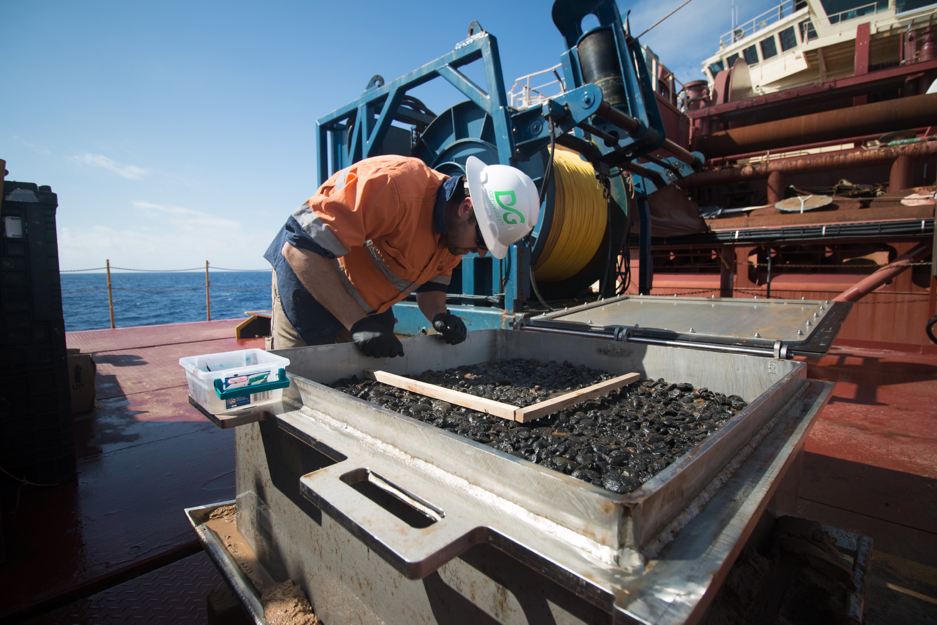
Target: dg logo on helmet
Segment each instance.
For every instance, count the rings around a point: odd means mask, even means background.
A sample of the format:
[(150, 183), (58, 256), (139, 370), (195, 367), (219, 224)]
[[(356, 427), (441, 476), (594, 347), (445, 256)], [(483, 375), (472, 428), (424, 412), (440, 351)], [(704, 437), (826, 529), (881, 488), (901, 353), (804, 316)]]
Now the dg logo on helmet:
[(475, 156), (469, 156), (466, 161), (466, 178), (479, 229), (492, 256), (500, 259), (505, 257), (509, 246), (529, 234), (538, 221), (540, 206), (538, 190), (529, 176), (517, 168), (499, 164), (487, 165)]

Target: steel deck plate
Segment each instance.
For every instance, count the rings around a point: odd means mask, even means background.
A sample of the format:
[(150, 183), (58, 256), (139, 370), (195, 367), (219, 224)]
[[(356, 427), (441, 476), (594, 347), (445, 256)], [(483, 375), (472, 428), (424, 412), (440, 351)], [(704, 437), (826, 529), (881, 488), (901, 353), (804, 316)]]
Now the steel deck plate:
[(224, 585), (224, 580), (218, 573), (210, 559), (203, 553), (198, 553), (147, 574), (111, 588), (29, 621), (27, 625), (72, 625), (76, 623), (93, 623), (97, 625), (168, 623), (183, 625), (187, 623), (203, 625), (207, 618), (206, 596), (210, 591)]
[(840, 302), (774, 299), (770, 300), (640, 296), (622, 296), (535, 317), (529, 320), (527, 327), (585, 332), (608, 332), (616, 328), (628, 329), (627, 336), (609, 335), (624, 340), (655, 339), (675, 340), (700, 345), (731, 345), (773, 348), (779, 340), (783, 345), (802, 351), (826, 353), (852, 304)]

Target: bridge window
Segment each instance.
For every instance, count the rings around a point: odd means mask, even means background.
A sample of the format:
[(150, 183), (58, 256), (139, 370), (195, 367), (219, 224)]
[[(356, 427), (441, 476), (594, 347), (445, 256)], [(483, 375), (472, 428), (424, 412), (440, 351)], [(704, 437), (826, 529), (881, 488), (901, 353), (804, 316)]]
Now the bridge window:
[(831, 24), (833, 24), (865, 15), (885, 10), (888, 8), (889, 0), (821, 0), (821, 3), (828, 17)]
[(896, 14), (900, 14), (905, 12), (917, 10), (934, 4), (934, 0), (896, 0)]
[(728, 68), (732, 68), (736, 61), (739, 57), (739, 53), (737, 53), (730, 55), (726, 60), (726, 64)]
[(798, 43), (795, 32), (794, 26), (792, 26), (783, 30), (778, 34), (780, 40), (782, 51), (787, 51), (797, 47)]
[(778, 54), (776, 41), (773, 36), (764, 40), (760, 43), (762, 56), (764, 60), (770, 59)]
[(799, 26), (800, 26), (801, 39), (806, 42), (806, 41), (810, 41), (818, 38), (816, 31), (810, 19), (800, 22)]
[(755, 45), (753, 45), (743, 50), (743, 55), (747, 64), (752, 65), (757, 64), (759, 61), (757, 50)]
[(725, 69), (722, 61), (721, 60), (711, 64), (708, 69), (710, 73), (713, 78), (721, 71)]

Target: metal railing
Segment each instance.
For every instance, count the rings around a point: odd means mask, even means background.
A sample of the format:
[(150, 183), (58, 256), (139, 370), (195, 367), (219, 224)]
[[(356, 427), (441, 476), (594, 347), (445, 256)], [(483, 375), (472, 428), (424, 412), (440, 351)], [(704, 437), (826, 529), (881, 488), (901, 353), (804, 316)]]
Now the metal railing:
[(803, 0), (785, 0), (777, 6), (738, 26), (721, 36), (719, 44), (720, 48), (724, 48), (792, 15), (803, 8), (807, 8), (807, 3)]
[(834, 24), (838, 23), (866, 15), (883, 11), (889, 9), (889, 4), (888, 0), (878, 0), (876, 1), (856, 8), (850, 9), (831, 15), (827, 16), (830, 24)]
[[(566, 92), (564, 81), (558, 71), (562, 64), (558, 64), (553, 67), (517, 78), (508, 95), (513, 108), (520, 110), (541, 104), (551, 98)], [(531, 87), (532, 79), (546, 81)]]
[[(558, 64), (553, 67), (517, 78), (508, 94), (511, 106), (516, 109), (521, 110), (534, 106), (538, 106), (549, 99), (566, 92), (565, 84), (559, 70), (563, 64)], [(665, 97), (675, 105), (679, 105), (678, 96), (683, 90), (683, 85), (669, 69), (664, 66), (654, 52), (649, 52), (646, 47), (642, 47), (645, 52), (645, 58), (651, 74), (652, 86), (657, 93)], [(530, 82), (543, 81), (532, 86)]]
[[(703, 289), (692, 289), (692, 287), (664, 286), (662, 287), (653, 287), (649, 295), (661, 297), (684, 297), (698, 295), (710, 295), (717, 298), (722, 289), (718, 287)], [(917, 297), (913, 294), (905, 293), (876, 293), (876, 295), (894, 296), (894, 299), (879, 301), (865, 301), (861, 300), (853, 302), (854, 305), (894, 305), (920, 303), (930, 301), (928, 297)], [(798, 299), (800, 298), (776, 293), (803, 293), (799, 290), (775, 289), (775, 294), (767, 294), (764, 290), (757, 288), (745, 288), (732, 286), (730, 290), (733, 294), (737, 293), (754, 296), (754, 299)], [(637, 295), (637, 293), (629, 293), (629, 295)]]
[[(72, 291), (62, 291), (63, 295), (107, 290), (110, 319), (110, 328), (115, 329), (115, 319), (113, 297), (113, 291), (158, 293), (199, 290), (203, 287), (185, 287), (166, 289), (137, 289), (113, 287), (111, 277), (111, 269), (134, 272), (163, 273), (171, 273), (201, 271), (201, 267), (182, 269), (143, 269), (119, 267), (112, 267), (108, 258), (105, 266), (92, 268), (71, 270), (61, 270), (60, 273), (72, 273), (89, 272), (105, 270), (107, 279), (106, 287), (102, 287)], [(209, 274), (210, 264), (206, 259), (204, 268), (205, 274), (205, 289), (206, 313), (207, 321), (211, 321), (210, 282)], [(269, 285), (255, 287), (213, 287), (217, 290), (234, 290), (239, 291), (248, 290), (271, 289)], [(229, 272), (266, 272), (270, 269), (234, 269), (215, 267), (213, 269)]]

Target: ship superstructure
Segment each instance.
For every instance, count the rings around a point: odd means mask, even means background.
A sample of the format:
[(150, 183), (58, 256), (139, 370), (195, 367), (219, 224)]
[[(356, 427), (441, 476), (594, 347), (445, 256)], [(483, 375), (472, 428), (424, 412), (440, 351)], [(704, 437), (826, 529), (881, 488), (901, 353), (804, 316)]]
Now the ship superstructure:
[[(926, 0), (785, 0), (773, 8), (735, 27), (720, 37), (718, 52), (703, 62), (703, 71), (711, 85), (715, 85), (720, 72), (734, 68), (737, 74), (742, 71), (736, 64), (748, 68), (749, 83), (738, 85), (739, 97), (749, 88), (752, 96), (854, 75), (860, 70), (871, 71), (896, 67), (933, 57), (935, 53), (933, 27), (937, 22), (937, 3)], [(867, 67), (856, 68), (856, 41), (866, 47)]]

